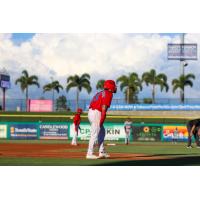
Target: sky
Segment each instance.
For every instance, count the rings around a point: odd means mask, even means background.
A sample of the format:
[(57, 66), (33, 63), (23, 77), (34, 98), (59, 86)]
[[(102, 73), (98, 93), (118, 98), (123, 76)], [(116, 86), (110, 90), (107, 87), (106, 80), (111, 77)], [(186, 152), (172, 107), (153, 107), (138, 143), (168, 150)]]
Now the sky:
[[(165, 73), (168, 77), (168, 82), (170, 89), (168, 93), (160, 91), (158, 86), (156, 90), (156, 98), (179, 98), (179, 91), (173, 94), (171, 84), (171, 80), (180, 76), (180, 61), (175, 61), (167, 60), (167, 43), (180, 43), (180, 33), (138, 33), (136, 34), (132, 33), (94, 34), (90, 33), (86, 34), (76, 33), (72, 34), (57, 34), (53, 33), (49, 34), (27, 33), (14, 33), (12, 34), (0, 34), (0, 68), (5, 68), (11, 76), (12, 84), (12, 88), (7, 91), (7, 98), (24, 98), (25, 94), (23, 94), (18, 86), (14, 84), (16, 79), (20, 76), (23, 70), (27, 69), (30, 75), (38, 75), (41, 86), (40, 90), (33, 86), (30, 87), (30, 98), (41, 98), (39, 97), (51, 98), (51, 92), (43, 93), (42, 86), (50, 82), (52, 77), (57, 80), (65, 87), (67, 76), (78, 74), (89, 73), (91, 76), (92, 93), (88, 95), (85, 91), (81, 91), (80, 99), (87, 99), (92, 97), (96, 91), (95, 86), (98, 79), (112, 79), (116, 80), (120, 75), (127, 75), (132, 72), (137, 72), (141, 78), (142, 73), (156, 68), (157, 73)], [(200, 98), (199, 87), (199, 61), (188, 61), (188, 65), (186, 68), (186, 73), (195, 73), (196, 77), (193, 88), (186, 88), (186, 98)], [(200, 34), (185, 34), (185, 43), (195, 43), (200, 44)], [(143, 91), (139, 93), (139, 98), (147, 98), (151, 97), (151, 87), (143, 86)], [(73, 89), (67, 94), (64, 89), (59, 95), (65, 94), (68, 99), (75, 99), (75, 90)], [(123, 93), (119, 91), (114, 98), (123, 98)]]

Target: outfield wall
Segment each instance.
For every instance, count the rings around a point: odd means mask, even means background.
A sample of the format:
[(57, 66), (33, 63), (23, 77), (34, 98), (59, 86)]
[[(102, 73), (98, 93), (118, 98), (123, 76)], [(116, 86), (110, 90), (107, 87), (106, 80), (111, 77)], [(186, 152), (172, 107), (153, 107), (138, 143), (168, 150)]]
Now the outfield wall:
[[(63, 122), (50, 122), (46, 123), (34, 122), (10, 122), (6, 123), (0, 123), (0, 138), (12, 140), (29, 140), (44, 139), (69, 140), (73, 138), (74, 132), (73, 124), (70, 122), (61, 123)], [(185, 124), (153, 124), (137, 123), (133, 123), (133, 131), (130, 137), (131, 141), (172, 141), (173, 137), (173, 133), (176, 127), (178, 128), (178, 141), (187, 141), (188, 133)], [(125, 138), (124, 123), (105, 123), (105, 129), (106, 133), (105, 140), (112, 141), (123, 141)], [(90, 126), (88, 122), (84, 122), (80, 124), (81, 130), (78, 136), (78, 140), (88, 140), (90, 137)]]
[(195, 110), (189, 111), (176, 111), (178, 110), (170, 111), (163, 110), (155, 111), (146, 110), (144, 111), (131, 111), (133, 110), (121, 111), (120, 110), (112, 111), (108, 110), (108, 115), (112, 115), (127, 116), (138, 116), (136, 117), (143, 116), (158, 116), (162, 118), (163, 117), (171, 117), (184, 118), (189, 119), (200, 118), (200, 111), (193, 111)]

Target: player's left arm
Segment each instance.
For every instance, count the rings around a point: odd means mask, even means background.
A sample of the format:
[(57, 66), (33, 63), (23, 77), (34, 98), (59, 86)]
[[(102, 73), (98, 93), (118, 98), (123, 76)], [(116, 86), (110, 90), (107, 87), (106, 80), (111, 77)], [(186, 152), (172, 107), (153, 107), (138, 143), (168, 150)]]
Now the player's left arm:
[(194, 125), (193, 125), (191, 130), (189, 134), (190, 134), (191, 137), (193, 135), (193, 131), (194, 131), (196, 126)]

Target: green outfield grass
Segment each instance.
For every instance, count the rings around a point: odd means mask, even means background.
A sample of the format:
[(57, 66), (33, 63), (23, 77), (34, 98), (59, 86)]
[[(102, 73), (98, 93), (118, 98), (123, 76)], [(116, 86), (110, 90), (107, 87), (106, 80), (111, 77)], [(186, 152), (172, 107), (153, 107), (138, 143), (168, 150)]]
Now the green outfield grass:
[[(1, 112), (0, 115), (0, 122), (40, 122), (67, 122), (72, 122), (73, 117), (75, 113), (69, 112), (64, 113), (62, 112), (46, 113), (42, 113), (12, 112)], [(178, 123), (185, 124), (188, 120), (187, 118), (173, 117), (174, 118), (164, 117), (154, 117), (152, 118), (151, 116), (147, 117), (143, 116), (131, 116), (134, 123), (159, 123), (163, 124), (164, 123), (168, 123), (173, 124), (173, 123), (177, 124)], [(124, 122), (127, 116), (123, 116), (107, 115), (106, 122)], [(82, 117), (82, 122), (88, 122), (87, 114), (83, 112)]]
[[(156, 160), (158, 159), (150, 160), (122, 160), (118, 159), (114, 160), (110, 159), (98, 160), (86, 160), (85, 158), (79, 159), (48, 158), (16, 158), (0, 157), (0, 165), (11, 166), (33, 165), (40, 166), (62, 166), (60, 165), (68, 166), (72, 165), (85, 166), (91, 165), (95, 166), (104, 165), (115, 165), (119, 166), (136, 165), (148, 166), (155, 165), (200, 165), (200, 149), (195, 148), (191, 149), (187, 149), (185, 143), (179, 143), (175, 145), (171, 143), (163, 142), (135, 142), (128, 146), (124, 146), (122, 142), (115, 142), (117, 146), (107, 146), (107, 151), (111, 153), (125, 153), (144, 154), (148, 157), (153, 156), (156, 158), (156, 156), (164, 156), (167, 158), (163, 160)], [(67, 122), (72, 122), (72, 120), (74, 113), (37, 113), (15, 112), (2, 112), (0, 115), (0, 122)], [(141, 117), (133, 116), (133, 123), (145, 123), (178, 124), (186, 124), (188, 119), (182, 118), (178, 118), (145, 117)], [(59, 141), (51, 140), (28, 140), (24, 141), (20, 140), (0, 140), (0, 145), (4, 143), (34, 144), (64, 144), (70, 143), (70, 141), (58, 140)], [(124, 122), (126, 116), (116, 116), (108, 115), (106, 121), (107, 122)], [(62, 150), (65, 152), (86, 152), (86, 148), (81, 148), (72, 150), (70, 149)], [(88, 122), (86, 113), (82, 115), (82, 122)], [(85, 142), (79, 142), (82, 143), (87, 143)]]
[[(181, 143), (173, 144), (170, 142), (134, 142), (129, 145), (125, 145), (121, 142), (115, 142), (117, 146), (107, 146), (106, 148), (109, 153), (126, 153), (145, 154), (146, 157), (154, 156), (155, 159), (151, 160), (119, 160), (121, 159), (114, 160), (110, 159), (92, 160), (86, 160), (85, 158), (79, 159), (50, 158), (2, 158), (0, 155), (0, 165), (5, 166), (36, 166), (82, 166), (102, 166), (100, 165), (107, 166), (130, 166), (128, 165), (135, 166), (133, 165), (140, 166), (183, 166), (200, 165), (200, 149), (195, 148), (195, 145), (193, 149), (186, 149), (186, 143)], [(0, 145), (3, 143), (22, 143), (20, 144), (26, 143), (54, 144), (58, 144), (69, 143), (70, 141), (64, 142), (66, 141), (55, 141), (47, 140), (49, 141), (42, 140), (28, 141), (24, 141), (14, 140), (16, 141), (8, 140), (0, 140)], [(65, 152), (86, 152), (86, 148), (77, 148), (73, 150), (69, 149), (62, 150)], [(158, 160), (155, 158), (160, 156), (164, 156), (167, 157), (163, 160)], [(80, 142), (83, 143), (88, 143), (86, 142)], [(109, 141), (105, 143), (110, 143)]]

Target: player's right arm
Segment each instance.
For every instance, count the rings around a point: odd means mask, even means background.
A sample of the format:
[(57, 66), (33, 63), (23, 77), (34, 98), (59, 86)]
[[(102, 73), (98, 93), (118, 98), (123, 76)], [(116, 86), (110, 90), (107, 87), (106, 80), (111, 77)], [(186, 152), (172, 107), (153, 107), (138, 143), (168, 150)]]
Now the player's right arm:
[(105, 120), (106, 116), (107, 109), (109, 108), (112, 100), (112, 93), (107, 91), (103, 91), (102, 94), (102, 105), (101, 116), (100, 123), (100, 127), (102, 126)]
[(104, 105), (102, 105), (102, 109), (100, 123), (100, 128), (102, 126), (104, 122), (106, 117), (106, 113), (108, 108), (108, 106)]

